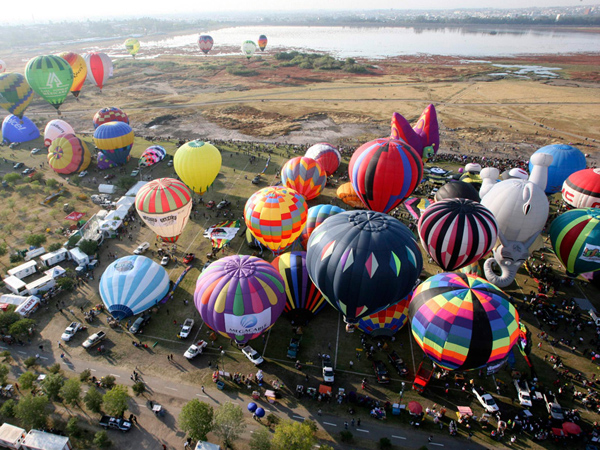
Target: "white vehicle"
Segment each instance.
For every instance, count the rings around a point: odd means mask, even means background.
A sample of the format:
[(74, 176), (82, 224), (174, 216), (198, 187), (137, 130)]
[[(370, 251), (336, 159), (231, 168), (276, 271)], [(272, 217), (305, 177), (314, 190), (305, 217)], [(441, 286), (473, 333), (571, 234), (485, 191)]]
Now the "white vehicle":
[(42, 151), (41, 150), (40, 148), (35, 148), (31, 150), (31, 154), (34, 155)]
[(324, 356), (322, 363), (322, 371), (323, 379), (325, 383), (330, 384), (334, 383), (334, 372), (332, 363), (330, 358), (329, 357), (325, 358)]
[(101, 331), (98, 332), (90, 336), (82, 345), (83, 347), (87, 349), (93, 346), (103, 340), (106, 336), (105, 332)]
[(161, 266), (167, 266), (170, 260), (170, 257), (167, 255), (161, 259), (161, 263), (160, 261)]
[(136, 177), (140, 172), (140, 171), (136, 169), (137, 170), (133, 170), (130, 175), (132, 177)]
[(140, 255), (147, 251), (150, 246), (151, 245), (147, 242), (144, 242), (136, 248), (133, 253), (137, 255)]
[(486, 412), (490, 413), (494, 413), (500, 410), (493, 397), (482, 388), (480, 387), (473, 387), (473, 392), (477, 398), (481, 405), (482, 405)]
[(519, 403), (525, 407), (531, 407), (532, 405), (530, 390), (528, 385), (526, 381), (514, 380), (514, 384), (517, 391)]
[(169, 167), (173, 166), (173, 159), (170, 159), (168, 162), (167, 166), (168, 164), (168, 168)]
[(186, 351), (183, 356), (188, 359), (192, 359), (199, 355), (203, 352), (203, 349), (207, 346), (207, 342), (203, 340), (191, 345)]
[(179, 334), (179, 338), (183, 339), (187, 338), (190, 334), (194, 325), (194, 320), (189, 318), (187, 318), (184, 322), (180, 332)]
[(544, 395), (544, 402), (545, 400), (547, 410), (552, 419), (559, 421), (564, 421), (564, 413), (561, 406), (557, 401), (555, 396), (550, 393)]
[(242, 348), (243, 355), (244, 354), (254, 365), (259, 365), (264, 362), (264, 360), (260, 353), (255, 350), (250, 346), (246, 346)]
[(72, 322), (65, 330), (60, 338), (64, 341), (70, 341), (71, 339), (82, 327), (81, 323), (77, 322)]
[(87, 177), (88, 171), (85, 170), (81, 172), (81, 174), (80, 172), (78, 176), (81, 178), (85, 177), (86, 175)]

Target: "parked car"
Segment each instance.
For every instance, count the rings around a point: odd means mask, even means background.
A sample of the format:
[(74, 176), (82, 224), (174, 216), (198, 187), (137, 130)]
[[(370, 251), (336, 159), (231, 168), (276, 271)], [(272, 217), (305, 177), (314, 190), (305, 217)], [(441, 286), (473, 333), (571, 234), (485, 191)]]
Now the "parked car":
[(408, 369), (405, 363), (402, 358), (400, 358), (396, 351), (392, 351), (388, 356), (388, 358), (393, 367), (395, 367), (397, 371), (400, 376), (407, 376), (408, 374)]
[(375, 360), (372, 364), (374, 372), (375, 372), (378, 383), (383, 384), (389, 383), (390, 381), (389, 373), (384, 363), (380, 360)]
[(500, 410), (493, 397), (488, 393), (481, 387), (474, 386), (472, 390), (473, 393), (476, 397), (487, 413), (494, 413)]
[(167, 255), (165, 255), (161, 260), (160, 264), (162, 265), (160, 266), (167, 266), (170, 261), (170, 257)]
[(22, 175), (25, 176), (35, 172), (35, 168), (26, 168), (26, 169), (22, 171)]
[(114, 429), (119, 430), (123, 432), (127, 432), (131, 429), (132, 423), (129, 421), (106, 415), (103, 415), (99, 422), (101, 426), (107, 429)]
[(259, 184), (261, 180), (261, 177), (258, 175), (254, 177), (251, 181), (252, 184)]
[(201, 340), (193, 344), (188, 348), (184, 354), (184, 357), (188, 359), (192, 359), (199, 355), (203, 352), (203, 349), (207, 346), (207, 342), (203, 340)]
[(231, 202), (227, 200), (223, 200), (215, 207), (220, 210), (221, 209), (225, 208), (231, 205)]
[(206, 203), (206, 208), (211, 209), (215, 207), (215, 202), (212, 200), (211, 200)]
[(170, 167), (173, 166), (173, 159), (170, 159), (167, 164), (169, 168)]
[(559, 421), (564, 421), (564, 413), (561, 406), (557, 401), (555, 396), (549, 393), (544, 394), (544, 399), (546, 406), (548, 412), (552, 419)]
[(64, 331), (62, 335), (61, 334), (61, 339), (65, 341), (70, 341), (71, 339), (82, 327), (81, 323), (77, 322), (72, 322)]
[(151, 245), (147, 242), (143, 242), (145, 243), (140, 244), (133, 253), (137, 255), (140, 255), (147, 251), (150, 246)]
[(134, 322), (129, 328), (129, 331), (134, 334), (136, 334), (142, 330), (145, 325), (149, 322), (151, 318), (151, 314), (143, 314), (143, 315), (137, 318)]
[(514, 380), (514, 384), (517, 391), (518, 399), (521, 406), (530, 407), (532, 406), (532, 402), (530, 392), (529, 386), (525, 380), (521, 381), (522, 380)]
[(242, 352), (253, 364), (258, 365), (263, 364), (264, 360), (261, 354), (255, 350), (250, 346), (246, 346), (242, 348)]
[(322, 374), (324, 382), (324, 383), (329, 384), (333, 384), (334, 382), (334, 372), (333, 365), (331, 359), (328, 355), (327, 355), (323, 357), (322, 362)]
[(186, 318), (183, 324), (179, 334), (178, 337), (182, 339), (186, 339), (190, 334), (194, 325), (194, 320), (190, 318)]
[(132, 171), (130, 175), (132, 177), (137, 177), (139, 175), (140, 171), (141, 170), (136, 169)]
[(42, 151), (41, 150), (40, 148), (35, 148), (31, 150), (31, 154), (34, 155)]
[(113, 173), (109, 174), (108, 174), (104, 176), (104, 180), (110, 180), (114, 178), (115, 178), (115, 174), (111, 174)]
[(183, 258), (183, 263), (187, 265), (191, 264), (195, 258), (195, 254), (193, 253), (187, 253)]
[(18, 162), (13, 165), (13, 169), (18, 169), (24, 166), (24, 163), (22, 162)]
[(83, 347), (87, 349), (94, 346), (95, 345), (100, 342), (106, 337), (106, 333), (104, 331), (100, 331), (90, 336), (82, 345)]
[(88, 175), (88, 171), (87, 170), (83, 170), (85, 171), (80, 172), (78, 176), (81, 178), (82, 178)]

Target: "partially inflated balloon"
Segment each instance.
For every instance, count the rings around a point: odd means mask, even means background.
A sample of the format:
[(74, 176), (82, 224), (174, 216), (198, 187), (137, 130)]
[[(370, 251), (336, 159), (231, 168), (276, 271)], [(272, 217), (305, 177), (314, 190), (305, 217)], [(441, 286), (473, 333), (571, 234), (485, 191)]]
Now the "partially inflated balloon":
[(420, 136), (423, 147), (423, 157), (428, 158), (438, 153), (440, 140), (439, 133), (439, 128), (436, 110), (433, 104), (430, 104), (423, 112), (414, 128), (415, 132)]
[(23, 118), (23, 114), (33, 98), (33, 91), (22, 74), (15, 73), (4, 73), (0, 75), (0, 106), (10, 113), (20, 118)]
[(70, 90), (77, 100), (81, 90), (87, 77), (87, 66), (84, 59), (78, 54), (70, 52), (65, 52), (58, 55), (62, 58), (71, 66), (73, 73), (73, 83)]
[(564, 183), (562, 189), (562, 195), (564, 202), (575, 208), (600, 208), (600, 169), (593, 169), (591, 168), (578, 171), (570, 175)]
[(374, 337), (378, 337), (382, 336), (391, 337), (405, 325), (408, 321), (408, 306), (412, 296), (410, 293), (408, 296), (397, 303), (385, 309), (361, 319), (358, 323), (358, 328), (362, 331)]
[(445, 184), (436, 192), (435, 196), (435, 200), (438, 201), (446, 199), (458, 198), (462, 198), (471, 200), (479, 202), (480, 200), (479, 194), (477, 191), (470, 183), (466, 183), (462, 181), (453, 180)]
[(341, 162), (341, 156), (338, 150), (333, 145), (326, 143), (319, 143), (312, 146), (306, 151), (305, 156), (319, 162), (328, 176), (332, 175), (339, 167)]
[(39, 137), (40, 135), (38, 128), (30, 119), (25, 116), (21, 119), (14, 115), (9, 115), (4, 120), (2, 124), (2, 137), (4, 141), (11, 143), (21, 143), (33, 140)]
[(388, 138), (368, 142), (357, 149), (352, 156), (348, 169), (353, 188), (367, 208), (375, 211), (387, 213), (393, 209), (409, 197), (421, 181), (423, 173), (423, 164), (420, 156), (408, 145), (402, 141)]
[(37, 94), (58, 110), (60, 106), (65, 100), (72, 87), (74, 79), (73, 71), (69, 63), (59, 56), (51, 55), (46, 55), (34, 58), (29, 61), (25, 69), (25, 76), (29, 85)]
[(326, 184), (327, 180), (326, 174), (319, 163), (312, 158), (304, 157), (296, 157), (285, 163), (281, 170), (281, 180), (282, 184), (297, 191), (308, 200), (318, 197)]
[(306, 225), (303, 230), (300, 237), (300, 241), (303, 248), (306, 249), (309, 237), (315, 229), (327, 219), (327, 218), (345, 211), (344, 209), (330, 204), (321, 204), (309, 208), (308, 212)]
[(48, 150), (48, 162), (51, 168), (56, 172), (62, 174), (69, 174), (82, 171), (88, 168), (91, 161), (91, 154), (85, 143), (74, 134), (65, 134), (54, 139)]
[(87, 67), (87, 79), (101, 90), (106, 82), (113, 74), (113, 65), (109, 56), (101, 52), (91, 52), (84, 55), (84, 59)]
[(193, 140), (179, 147), (174, 156), (174, 168), (177, 174), (182, 181), (195, 192), (201, 195), (211, 186), (218, 174), (222, 163), (222, 156), (218, 149), (212, 144), (198, 140)]
[(224, 336), (234, 340), (239, 345), (256, 338), (271, 327), (283, 312), (286, 302), (284, 282), (277, 270), (264, 260), (246, 255), (233, 255), (221, 259), (210, 264), (199, 276), (194, 295), (195, 305), (207, 326)]
[(415, 150), (421, 157), (423, 153), (423, 143), (420, 136), (416, 133), (407, 120), (403, 116), (396, 112), (394, 112), (392, 116), (391, 125), (391, 133), (390, 137), (393, 139), (398, 139), (405, 142)]
[[(585, 169), (587, 165), (585, 155), (577, 148), (569, 145), (559, 144), (552, 144), (539, 149), (533, 154), (542, 153), (549, 154), (553, 157), (552, 162), (548, 168), (548, 178), (545, 193), (550, 194), (560, 192), (565, 181), (570, 175), (580, 170)], [(530, 160), (529, 167), (530, 173), (534, 167)]]
[(241, 49), (243, 54), (249, 59), (253, 56), (256, 50), (257, 46), (254, 42), (250, 40), (247, 40), (242, 43)]
[(267, 45), (267, 37), (264, 35), (260, 35), (258, 39), (258, 45), (261, 51), (264, 51)]
[(336, 193), (337, 197), (341, 200), (346, 204), (354, 208), (365, 208), (365, 206), (360, 198), (356, 193), (353, 187), (351, 182), (347, 182), (338, 187)]
[(198, 40), (198, 44), (201, 51), (206, 55), (209, 53), (213, 46), (214, 42), (212, 37), (208, 35), (201, 35)]
[(71, 126), (66, 122), (60, 119), (56, 119), (47, 123), (44, 132), (44, 143), (46, 147), (49, 147), (55, 139), (61, 135), (66, 134), (75, 134), (75, 132)]
[(147, 148), (142, 154), (139, 161), (138, 166), (141, 167), (149, 167), (161, 161), (166, 157), (166, 150), (162, 146), (154, 145)]
[(124, 43), (124, 45), (129, 54), (135, 58), (136, 55), (139, 51), (140, 47), (140, 43), (138, 39), (132, 38), (128, 38)]
[(94, 129), (101, 125), (105, 123), (114, 122), (121, 122), (129, 124), (129, 120), (127, 114), (120, 109), (116, 107), (107, 107), (101, 109), (94, 115), (93, 120)]
[(96, 146), (105, 157), (107, 159), (113, 162), (117, 165), (124, 165), (129, 159), (129, 154), (134, 141), (134, 132), (128, 124), (121, 122), (110, 122), (99, 126), (94, 132), (93, 139)]

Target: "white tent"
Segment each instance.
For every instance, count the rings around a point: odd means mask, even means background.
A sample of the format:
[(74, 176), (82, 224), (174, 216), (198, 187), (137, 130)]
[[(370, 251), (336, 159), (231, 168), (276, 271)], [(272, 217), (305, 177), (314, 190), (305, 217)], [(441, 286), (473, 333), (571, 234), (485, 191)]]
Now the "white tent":
[(129, 189), (125, 195), (129, 197), (135, 197), (140, 189), (142, 189), (140, 188), (149, 182), (146, 181), (138, 181), (133, 187)]
[(221, 450), (221, 447), (218, 445), (203, 441), (199, 441), (196, 446), (194, 450)]
[(50, 276), (54, 279), (56, 279), (66, 275), (66, 270), (64, 269), (59, 265), (43, 272), (45, 273), (45, 274)]
[(0, 303), (3, 303), (15, 305), (19, 305), (26, 301), (29, 297), (27, 296), (22, 296), (11, 294), (5, 294), (1, 296), (0, 297)]
[(135, 197), (133, 196), (124, 196), (119, 199), (116, 203), (116, 209), (119, 209), (126, 208), (128, 212), (135, 203)]
[(101, 193), (110, 194), (114, 194), (116, 191), (116, 186), (111, 184), (100, 184), (98, 187), (99, 192)]

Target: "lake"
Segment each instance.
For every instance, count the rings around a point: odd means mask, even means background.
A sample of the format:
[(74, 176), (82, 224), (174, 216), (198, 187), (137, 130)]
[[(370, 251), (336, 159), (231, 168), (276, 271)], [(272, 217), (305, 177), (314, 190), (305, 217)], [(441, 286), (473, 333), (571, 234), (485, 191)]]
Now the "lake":
[[(513, 56), (523, 54), (559, 54), (597, 52), (600, 48), (600, 33), (585, 33), (524, 29), (520, 30), (506, 29), (491, 26), (487, 27), (454, 28), (450, 27), (431, 28), (367, 27), (319, 27), (297, 26), (247, 26), (217, 29), (209, 32), (215, 43), (213, 49), (226, 54), (231, 52), (231, 47), (239, 47), (244, 40), (249, 39), (257, 42), (260, 33), (268, 37), (267, 53), (289, 49), (326, 52), (338, 57), (363, 57), (372, 59), (421, 54), (473, 57)], [(143, 58), (143, 48), (170, 48), (169, 53), (200, 54), (197, 44), (198, 33), (159, 39), (155, 36), (140, 38), (142, 48), (139, 56)], [(109, 53), (114, 56), (126, 56), (123, 46), (113, 46)], [(225, 51), (218, 47), (228, 47)]]

